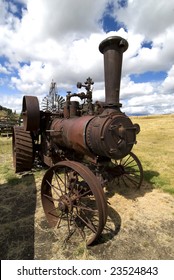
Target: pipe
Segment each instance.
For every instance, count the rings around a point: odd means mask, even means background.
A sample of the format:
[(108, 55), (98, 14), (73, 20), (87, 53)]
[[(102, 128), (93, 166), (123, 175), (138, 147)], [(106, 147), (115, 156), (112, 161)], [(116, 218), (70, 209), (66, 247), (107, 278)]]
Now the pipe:
[(112, 36), (107, 38), (100, 43), (99, 48), (100, 52), (104, 54), (104, 64), (105, 86), (105, 97), (106, 107), (120, 108), (122, 106), (119, 102), (120, 83), (121, 79), (122, 61), (123, 52), (127, 51), (128, 46), (128, 42), (123, 38), (118, 36)]

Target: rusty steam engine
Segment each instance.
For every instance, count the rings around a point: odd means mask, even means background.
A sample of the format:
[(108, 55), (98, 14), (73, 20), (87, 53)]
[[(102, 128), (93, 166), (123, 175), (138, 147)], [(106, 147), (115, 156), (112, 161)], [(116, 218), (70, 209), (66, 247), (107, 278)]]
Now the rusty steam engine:
[[(142, 182), (143, 172), (141, 164), (137, 157), (131, 151), (135, 143), (136, 145), (136, 136), (139, 132), (140, 128), (138, 124), (133, 124), (129, 117), (121, 112), (119, 98), (123, 51), (124, 53), (128, 47), (128, 42), (124, 39), (118, 36), (114, 36), (106, 39), (100, 43), (99, 50), (104, 56), (105, 90), (105, 102), (92, 102), (92, 89), (93, 81), (89, 77), (84, 84), (77, 83), (78, 88), (84, 87), (86, 92), (68, 93), (64, 104), (57, 110), (52, 111), (48, 110), (44, 111), (39, 109), (39, 103), (37, 97), (33, 96), (24, 96), (22, 106), (23, 126), (15, 126), (13, 130), (13, 160), (15, 171), (20, 172), (31, 170), (34, 164), (35, 158), (39, 158), (45, 165), (49, 167), (43, 178), (41, 188), (41, 196), (43, 208), (47, 219), (51, 226), (56, 227), (60, 230), (67, 231), (67, 237), (71, 236), (73, 232), (78, 232), (86, 240), (87, 246), (95, 242), (104, 229), (107, 219), (107, 201), (104, 190), (107, 184), (113, 181), (121, 186), (139, 188)], [(85, 102), (82, 104), (78, 101), (72, 100), (72, 97), (77, 97)]]

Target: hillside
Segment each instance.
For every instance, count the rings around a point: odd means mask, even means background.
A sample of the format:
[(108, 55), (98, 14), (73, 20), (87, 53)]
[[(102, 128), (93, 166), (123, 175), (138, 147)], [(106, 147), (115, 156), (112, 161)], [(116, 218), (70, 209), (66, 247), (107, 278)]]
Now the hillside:
[(0, 105), (0, 136), (10, 136), (12, 132), (12, 128), (15, 124), (19, 122), (20, 115), (15, 113), (15, 112), (13, 113), (11, 109), (6, 108)]
[(19, 118), (19, 114), (16, 114), (16, 112), (12, 112), (12, 110), (8, 108), (4, 107), (0, 105), (0, 120), (4, 119), (8, 119), (12, 120), (10, 119), (15, 119)]

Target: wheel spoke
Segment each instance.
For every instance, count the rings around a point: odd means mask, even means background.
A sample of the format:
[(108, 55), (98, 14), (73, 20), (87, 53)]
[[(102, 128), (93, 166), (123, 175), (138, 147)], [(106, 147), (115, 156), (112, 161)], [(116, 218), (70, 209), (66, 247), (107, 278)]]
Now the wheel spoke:
[(124, 176), (122, 176), (121, 179), (126, 187), (128, 188), (129, 186), (125, 180)]
[(61, 221), (63, 217), (63, 212), (61, 212), (60, 218), (58, 220), (56, 226), (56, 228), (59, 228)]
[(125, 165), (130, 158), (132, 156), (129, 155), (127, 159), (123, 162), (123, 165), (122, 162), (124, 158), (120, 160), (120, 165), (126, 166)]
[(77, 217), (81, 220), (82, 220), (83, 223), (91, 230), (95, 233), (97, 233), (96, 226), (95, 228), (94, 224), (91, 222), (92, 221), (87, 218), (88, 221), (87, 221), (82, 217), (80, 216), (82, 215), (77, 214)]
[(81, 210), (85, 210), (90, 212), (97, 213), (97, 210), (92, 209), (88, 207), (80, 205), (74, 205), (74, 207)]
[(64, 175), (65, 189), (65, 194), (67, 191), (67, 185), (68, 181), (67, 183), (68, 171), (66, 174), (66, 167), (64, 170)]
[[(58, 192), (59, 188), (58, 188), (50, 183), (47, 179), (46, 181), (48, 185), (49, 185), (51, 189), (53, 189), (57, 196), (60, 197), (59, 193)], [(45, 196), (46, 196), (46, 195), (45, 194)]]
[(85, 234), (83, 230), (79, 227), (74, 217), (72, 217), (74, 224), (76, 227), (83, 240), (85, 239)]
[(59, 200), (57, 199), (56, 199), (48, 195), (44, 194), (42, 195), (47, 198), (48, 198), (49, 201), (53, 202)]
[(117, 172), (117, 179), (118, 179), (117, 183), (121, 188), (121, 180), (127, 188), (128, 187), (134, 186), (138, 189), (141, 185), (143, 178), (143, 171), (142, 166), (138, 158), (131, 152), (126, 156), (126, 157), (116, 161), (116, 163), (113, 162), (118, 171)]
[(67, 224), (69, 235), (70, 233), (70, 224), (71, 218), (69, 218), (68, 212), (66, 215), (67, 217)]
[[(129, 166), (133, 161), (134, 163), (134, 159), (129, 162), (126, 160), (126, 162), (124, 162), (123, 166), (125, 167)], [(125, 165), (125, 163), (126, 163), (126, 164)]]
[(138, 170), (134, 170), (136, 169), (132, 170), (132, 168), (128, 169), (128, 167), (125, 171), (126, 174), (130, 174), (139, 173), (140, 175), (140, 171)]
[(55, 171), (54, 169), (53, 171), (58, 187), (59, 191), (60, 190), (62, 196), (63, 194), (63, 193), (59, 180), (64, 184), (60, 177)]
[(133, 179), (132, 177), (125, 174), (125, 176), (129, 181), (135, 185), (136, 185), (140, 184), (136, 181), (138, 180)]
[(82, 198), (89, 194), (91, 191), (89, 190), (81, 194), (79, 193), (81, 195), (77, 195), (77, 198)]
[[(57, 218), (59, 217), (57, 210), (57, 208), (53, 207), (55, 208), (50, 209), (48, 212), (49, 214)], [(56, 214), (54, 213), (56, 210)]]
[(85, 166), (80, 163), (69, 161), (65, 161), (56, 164), (46, 172), (42, 182), (41, 192), (42, 196), (42, 203), (45, 213), (50, 225), (55, 226), (60, 231), (62, 231), (63, 236), (67, 236), (66, 240), (70, 238), (73, 234), (75, 229), (77, 228), (80, 236), (86, 239), (87, 245), (92, 244), (100, 235), (105, 225), (107, 216), (107, 205), (102, 187), (100, 183), (93, 173)]

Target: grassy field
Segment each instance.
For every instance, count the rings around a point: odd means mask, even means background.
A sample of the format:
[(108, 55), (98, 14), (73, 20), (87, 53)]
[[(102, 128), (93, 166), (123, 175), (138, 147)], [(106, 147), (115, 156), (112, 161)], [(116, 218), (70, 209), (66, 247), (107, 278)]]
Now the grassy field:
[[(159, 188), (171, 194), (174, 194), (174, 178), (173, 174), (174, 166), (174, 147), (174, 115), (164, 115), (162, 116), (154, 116), (132, 117), (133, 123), (137, 123), (140, 125), (141, 129), (140, 133), (137, 136), (137, 145), (134, 146), (133, 151), (138, 157), (141, 161), (144, 171), (144, 178), (146, 182), (153, 184), (154, 188)], [(12, 166), (11, 139), (4, 138), (0, 137), (0, 183), (5, 183), (14, 184), (18, 182), (20, 176), (14, 174), (13, 168)], [(36, 176), (39, 176), (38, 172)]]
[(138, 143), (134, 146), (133, 151), (139, 158), (142, 163), (144, 171), (144, 179), (148, 182), (152, 184), (155, 188), (159, 188), (171, 194), (174, 194), (174, 157), (174, 115), (165, 115), (161, 116), (135, 117), (131, 120), (135, 123), (139, 123), (141, 130), (140, 134), (137, 135), (137, 139)]
[[(112, 206), (111, 213), (116, 224), (117, 234), (112, 232), (112, 238), (105, 244), (101, 244), (89, 250), (80, 244), (77, 248), (72, 246), (62, 247), (62, 239), (48, 227), (41, 204), (40, 193), (40, 186), (45, 170), (39, 170), (27, 173), (22, 176), (14, 173), (12, 159), (12, 152), (11, 139), (4, 138), (0, 137), (0, 209), (1, 213), (0, 222), (0, 259), (104, 259), (152, 259), (150, 258), (159, 259), (172, 258), (174, 252), (169, 248), (174, 248), (171, 244), (173, 241), (172, 229), (174, 229), (173, 217), (174, 213), (174, 178), (173, 174), (174, 166), (174, 153), (173, 149), (174, 131), (174, 115), (165, 115), (165, 116), (131, 117), (133, 123), (139, 123), (141, 131), (137, 136), (137, 145), (132, 149), (141, 161), (144, 171), (144, 181), (142, 189), (138, 193), (126, 196), (125, 194), (116, 194), (110, 200)], [(119, 231), (118, 222), (121, 228)]]

